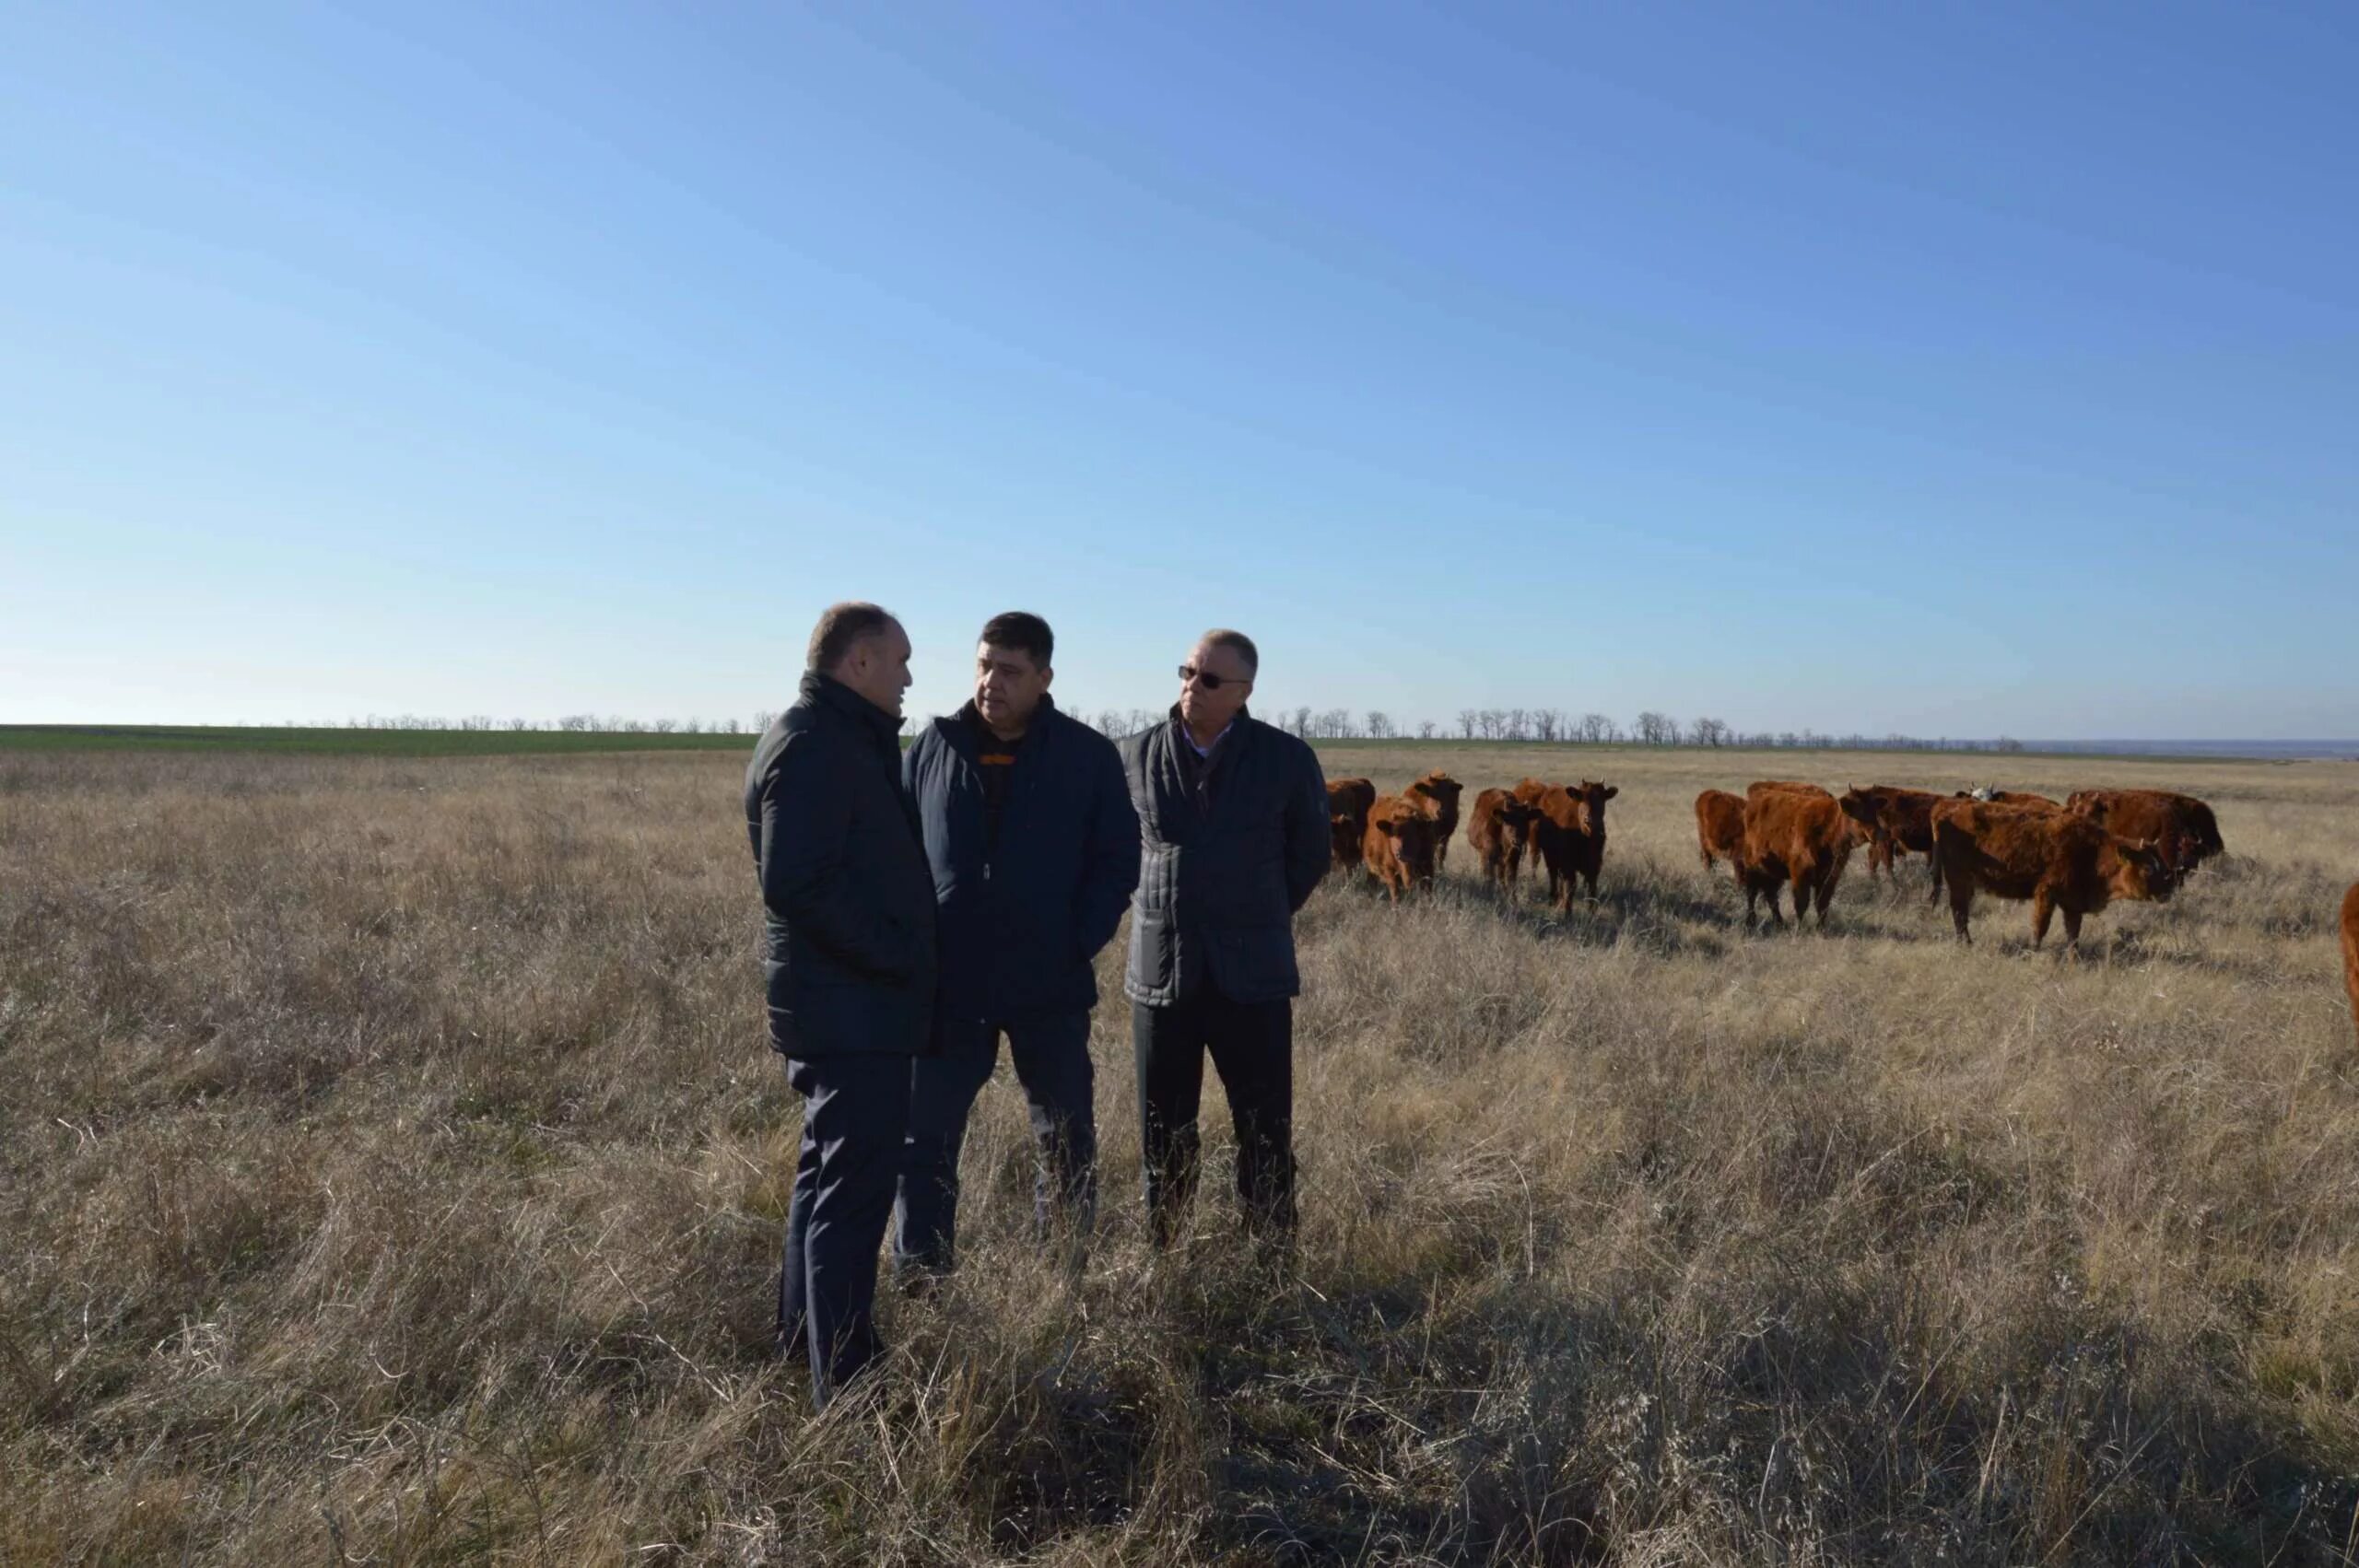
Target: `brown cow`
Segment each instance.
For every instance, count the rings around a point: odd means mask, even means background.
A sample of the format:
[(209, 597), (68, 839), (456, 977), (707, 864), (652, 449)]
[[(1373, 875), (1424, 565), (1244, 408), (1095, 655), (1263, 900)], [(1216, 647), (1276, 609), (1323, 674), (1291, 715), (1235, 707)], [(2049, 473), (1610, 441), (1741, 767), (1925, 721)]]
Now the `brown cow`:
[(2074, 791), (2068, 799), (2065, 809), (2095, 821), (2118, 837), (2154, 841), (2181, 875), (2196, 871), (2203, 860), (2224, 851), (2212, 807), (2197, 798), (2175, 792), (2148, 790), (2095, 790)]
[(1705, 790), (1696, 797), (1695, 806), (1700, 857), (1707, 872), (1716, 870), (1719, 858), (1731, 860), (1739, 886), (1743, 885), (1744, 841), (1743, 818), (1745, 801), (1721, 790)]
[(2340, 924), (2346, 983), (2353, 1012), (2354, 1027), (2359, 1027), (2359, 883), (2355, 883), (2346, 894), (2341, 905)]
[(2032, 903), (2034, 947), (2043, 942), (2054, 911), (2063, 912), (2068, 949), (2077, 955), (2081, 923), (2085, 915), (2102, 912), (2113, 898), (2165, 902), (2177, 887), (2177, 872), (2151, 844), (2124, 841), (2083, 815), (1955, 799), (1941, 802), (1932, 811), (1936, 855), (1942, 861), (1959, 940), (1971, 943), (1968, 917), (1977, 891)]
[[(1879, 864), (1896, 885), (1895, 858), (1910, 852), (1931, 856), (1931, 808), (1942, 797), (1933, 792), (1900, 787), (1878, 785), (1863, 789), (1849, 787), (1837, 802), (1847, 814), (1870, 828), (1869, 874), (1872, 880)], [(1932, 896), (1937, 901), (1942, 886), (1938, 860), (1933, 860)]]
[(1815, 900), (1821, 930), (1825, 928), (1831, 898), (1860, 835), (1858, 825), (1826, 791), (1813, 788), (1809, 791), (1771, 788), (1752, 793), (1744, 807), (1745, 851), (1739, 873), (1747, 895), (1747, 930), (1754, 928), (1755, 897), (1766, 894), (1773, 923), (1783, 924), (1778, 907), (1778, 888), (1781, 881), (1791, 885), (1799, 929)]
[(1594, 901), (1606, 841), (1605, 803), (1618, 794), (1618, 788), (1584, 779), (1575, 790), (1559, 786), (1549, 788), (1538, 802), (1540, 820), (1536, 827), (1542, 861), (1548, 879), (1550, 899), (1557, 910), (1568, 912), (1576, 877), (1586, 883), (1587, 895)]
[(1511, 896), (1519, 881), (1526, 848), (1528, 824), (1537, 816), (1537, 808), (1499, 789), (1485, 789), (1476, 796), (1471, 812), (1468, 833), (1469, 843), (1480, 857), (1483, 874)]
[(1330, 809), (1332, 861), (1337, 869), (1346, 871), (1361, 868), (1364, 863), (1364, 843), (1369, 813), (1378, 796), (1374, 784), (1366, 778), (1347, 778), (1328, 781), (1327, 788)]
[(1435, 845), (1438, 825), (1426, 802), (1402, 796), (1383, 796), (1373, 803), (1365, 835), (1364, 861), (1396, 903), (1414, 887), (1430, 887), (1435, 874)]
[(1462, 784), (1436, 769), (1409, 785), (1403, 794), (1431, 802), (1431, 813), (1438, 827), (1435, 859), (1437, 870), (1446, 866), (1447, 854), (1458, 823)]

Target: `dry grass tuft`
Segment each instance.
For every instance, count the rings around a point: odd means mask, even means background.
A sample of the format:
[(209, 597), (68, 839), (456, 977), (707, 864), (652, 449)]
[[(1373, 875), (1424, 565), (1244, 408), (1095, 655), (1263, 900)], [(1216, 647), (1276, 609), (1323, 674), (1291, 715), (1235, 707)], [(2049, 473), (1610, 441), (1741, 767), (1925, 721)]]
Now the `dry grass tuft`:
[[(819, 1420), (763, 1342), (797, 1106), (759, 1040), (756, 913), (727, 756), (439, 761), (62, 755), (0, 757), (0, 1560), (18, 1562), (2352, 1562), (2359, 1531), (2359, 1091), (2331, 916), (2359, 861), (2359, 769), (2324, 766), (2023, 763), (2022, 787), (2154, 783), (2213, 799), (2232, 851), (2168, 907), (2108, 910), (2080, 965), (2031, 954), (2021, 906), (1992, 905), (1983, 948), (1958, 951), (1911, 860), (1895, 892), (1848, 880), (1830, 934), (1743, 936), (1735, 890), (1696, 866), (1694, 792), (1791, 770), (1792, 759), (1521, 750), (1350, 754), (1389, 788), (1439, 762), (1473, 789), (1536, 772), (1617, 782), (1602, 898), (1562, 918), (1499, 903), (1461, 874), (1397, 912), (1362, 886), (1330, 885), (1306, 912), (1297, 1054), (1305, 1232), (1290, 1262), (1243, 1246), (1209, 1171), (1195, 1238), (1160, 1259), (1143, 1245), (1125, 1019), (1097, 1022), (1108, 1215), (1086, 1270), (1069, 1278), (1028, 1246), (1029, 1153), (1014, 1094), (988, 1092), (968, 1145), (963, 1272), (934, 1300), (890, 1304), (890, 1373)], [(1933, 758), (1827, 758), (1823, 779), (1957, 785)], [(1218, 1106), (1205, 1117), (1212, 1162), (1227, 1158)]]

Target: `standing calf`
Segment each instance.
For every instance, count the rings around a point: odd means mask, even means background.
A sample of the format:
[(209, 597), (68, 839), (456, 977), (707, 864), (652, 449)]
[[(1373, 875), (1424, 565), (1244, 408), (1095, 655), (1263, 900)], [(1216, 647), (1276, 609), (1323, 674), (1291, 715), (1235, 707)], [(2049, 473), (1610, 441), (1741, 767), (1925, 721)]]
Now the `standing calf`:
[(1435, 841), (1438, 825), (1424, 802), (1402, 796), (1379, 797), (1371, 809), (1364, 840), (1366, 864), (1397, 904), (1404, 894), (1416, 887), (1430, 888), (1435, 873)]
[(1378, 795), (1373, 783), (1366, 778), (1347, 778), (1328, 781), (1327, 788), (1330, 811), (1332, 863), (1339, 870), (1347, 871), (1360, 868), (1364, 862), (1364, 843), (1369, 813)]
[(1576, 876), (1586, 883), (1587, 895), (1594, 901), (1606, 841), (1605, 805), (1618, 791), (1618, 788), (1586, 779), (1575, 790), (1551, 786), (1538, 802), (1540, 819), (1535, 825), (1543, 863), (1548, 878), (1550, 900), (1559, 911), (1568, 911)]
[(1427, 802), (1427, 809), (1437, 824), (1435, 859), (1438, 869), (1446, 866), (1447, 854), (1459, 820), (1459, 804), (1463, 786), (1441, 771), (1436, 769), (1411, 784), (1403, 793)]
[(1476, 797), (1470, 815), (1468, 840), (1480, 858), (1483, 874), (1505, 894), (1513, 895), (1524, 858), (1528, 825), (1537, 815), (1536, 807), (1520, 801), (1505, 790), (1485, 789)]

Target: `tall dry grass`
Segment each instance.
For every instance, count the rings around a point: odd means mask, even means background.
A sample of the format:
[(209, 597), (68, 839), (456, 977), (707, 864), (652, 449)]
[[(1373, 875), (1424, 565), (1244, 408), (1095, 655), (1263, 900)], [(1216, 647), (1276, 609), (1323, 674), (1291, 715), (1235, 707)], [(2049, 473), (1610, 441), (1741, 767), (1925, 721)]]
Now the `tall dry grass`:
[[(1101, 1241), (1076, 1280), (1033, 1256), (1024, 1118), (1004, 1083), (985, 1094), (968, 1149), (962, 1273), (934, 1300), (888, 1304), (888, 1374), (814, 1420), (799, 1370), (767, 1359), (768, 1305), (798, 1107), (760, 1039), (754, 897), (728, 758), (396, 762), (109, 755), (0, 758), (0, 1558), (23, 1562), (2353, 1562), (2359, 1529), (2359, 1086), (2330, 921), (2359, 861), (2359, 768), (2021, 764), (2009, 784), (2167, 783), (2213, 798), (2232, 851), (2168, 907), (2118, 906), (2094, 923), (2085, 962), (2029, 955), (2023, 907), (1986, 904), (1977, 950), (1956, 949), (1910, 860), (1896, 893), (1848, 878), (1832, 934), (1743, 936), (1734, 890), (1696, 864), (1688, 806), (1696, 788), (1791, 773), (1793, 759), (1474, 750), (1442, 758), (1473, 787), (1536, 772), (1618, 782), (1602, 899), (1564, 918), (1496, 903), (1462, 878), (1398, 912), (1356, 887), (1323, 887), (1301, 920), (1308, 992), (1297, 1016), (1303, 1236), (1290, 1262), (1240, 1246), (1214, 1171), (1189, 1244), (1160, 1258), (1143, 1244), (1125, 1020), (1102, 1012), (1097, 1036), (1109, 1199)], [(1945, 758), (1821, 759), (1814, 777), (1957, 786)], [(1359, 748), (1333, 764), (1397, 785), (1436, 758)], [(1227, 1158), (1218, 1105), (1206, 1107), (1210, 1160)]]

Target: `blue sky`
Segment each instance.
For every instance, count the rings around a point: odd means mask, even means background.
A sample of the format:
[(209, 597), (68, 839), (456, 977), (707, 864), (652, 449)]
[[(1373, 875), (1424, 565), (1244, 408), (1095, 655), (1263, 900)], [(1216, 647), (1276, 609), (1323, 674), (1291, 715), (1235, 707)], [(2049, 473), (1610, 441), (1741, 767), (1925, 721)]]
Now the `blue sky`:
[(1059, 694), (1083, 708), (1159, 705), (1195, 631), (1231, 623), (1262, 642), (1261, 700), (1445, 718), (1469, 705), (1712, 714), (1745, 728), (2046, 736), (2359, 737), (2359, 7), (2317, 6), (0, 6), (0, 720), (333, 721), (374, 713), (745, 715), (785, 700), (815, 613), (840, 596), (880, 599), (910, 626), (924, 711), (958, 701), (976, 627), (997, 609), (1039, 609), (1060, 631)]

